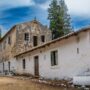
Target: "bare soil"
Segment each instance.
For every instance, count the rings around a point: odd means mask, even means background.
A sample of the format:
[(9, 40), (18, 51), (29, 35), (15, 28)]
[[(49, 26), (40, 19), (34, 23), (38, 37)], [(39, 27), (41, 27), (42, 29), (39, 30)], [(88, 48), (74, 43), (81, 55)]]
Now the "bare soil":
[(0, 90), (79, 90), (81, 89), (69, 88), (57, 87), (43, 84), (38, 83), (34, 82), (33, 82), (30, 80), (22, 80), (13, 78), (5, 77), (0, 77)]

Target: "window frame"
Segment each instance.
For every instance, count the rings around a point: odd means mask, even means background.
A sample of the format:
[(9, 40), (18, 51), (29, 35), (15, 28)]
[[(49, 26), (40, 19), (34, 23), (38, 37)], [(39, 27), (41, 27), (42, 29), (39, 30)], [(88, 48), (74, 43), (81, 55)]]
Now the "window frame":
[(79, 54), (79, 48), (77, 48), (77, 54)]
[(41, 35), (41, 42), (43, 42), (44, 44), (45, 40), (45, 35)]
[(29, 33), (24, 33), (24, 39), (25, 41), (29, 41)]
[(57, 66), (58, 64), (58, 50), (54, 50), (53, 52), (52, 50), (50, 54), (51, 58), (51, 66), (54, 67), (52, 66)]
[(34, 47), (38, 46), (38, 36), (33, 36), (33, 45)]

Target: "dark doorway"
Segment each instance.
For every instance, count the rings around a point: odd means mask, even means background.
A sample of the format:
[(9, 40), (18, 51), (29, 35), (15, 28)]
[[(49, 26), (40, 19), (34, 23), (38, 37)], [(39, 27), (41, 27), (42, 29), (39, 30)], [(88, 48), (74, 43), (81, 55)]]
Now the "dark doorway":
[(3, 64), (3, 73), (4, 71), (4, 62)]
[(10, 62), (8, 62), (8, 67), (10, 73)]
[(34, 64), (35, 70), (34, 68), (35, 74), (36, 75), (34, 76), (39, 77), (39, 58), (40, 57), (36, 56), (34, 58), (34, 62), (35, 66)]
[(26, 62), (24, 58), (23, 60), (23, 69), (27, 68), (26, 67)]
[(38, 44), (38, 40), (37, 36), (33, 36), (33, 46), (37, 46)]

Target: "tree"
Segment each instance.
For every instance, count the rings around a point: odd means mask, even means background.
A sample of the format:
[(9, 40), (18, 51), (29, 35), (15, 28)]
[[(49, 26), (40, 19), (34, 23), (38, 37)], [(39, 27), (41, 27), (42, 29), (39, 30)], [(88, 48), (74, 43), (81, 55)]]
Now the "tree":
[(49, 8), (48, 11), (49, 15), (48, 13), (48, 18), (50, 21), (50, 28), (52, 31), (52, 38), (55, 39), (62, 36), (67, 34), (71, 32), (70, 17), (70, 16), (67, 12), (68, 10), (66, 5), (64, 1), (65, 0), (58, 0), (60, 1), (54, 0), (52, 0)]

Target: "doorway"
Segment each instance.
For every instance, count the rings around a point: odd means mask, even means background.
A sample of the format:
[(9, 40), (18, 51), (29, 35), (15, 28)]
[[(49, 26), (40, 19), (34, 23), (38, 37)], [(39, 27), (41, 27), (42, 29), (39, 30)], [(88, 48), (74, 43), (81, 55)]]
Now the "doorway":
[(4, 72), (4, 62), (3, 64), (3, 74)]
[(10, 62), (8, 62), (8, 67), (10, 73)]
[(40, 57), (36, 56), (34, 58), (34, 65), (35, 77), (39, 77), (39, 58)]

